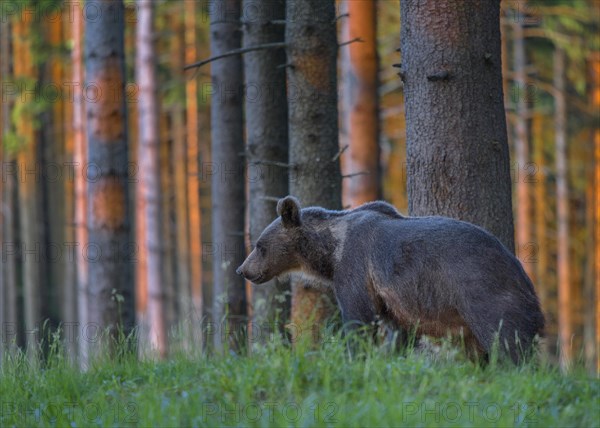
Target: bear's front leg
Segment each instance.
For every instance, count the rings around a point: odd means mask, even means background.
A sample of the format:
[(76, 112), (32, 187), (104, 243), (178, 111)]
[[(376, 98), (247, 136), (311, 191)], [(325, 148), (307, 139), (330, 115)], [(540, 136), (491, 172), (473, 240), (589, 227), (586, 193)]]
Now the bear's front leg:
[(353, 284), (346, 282), (339, 282), (334, 285), (334, 293), (341, 313), (344, 326), (344, 330), (350, 354), (355, 354), (361, 342), (372, 341), (377, 331), (377, 318), (374, 306), (368, 296), (364, 285)]

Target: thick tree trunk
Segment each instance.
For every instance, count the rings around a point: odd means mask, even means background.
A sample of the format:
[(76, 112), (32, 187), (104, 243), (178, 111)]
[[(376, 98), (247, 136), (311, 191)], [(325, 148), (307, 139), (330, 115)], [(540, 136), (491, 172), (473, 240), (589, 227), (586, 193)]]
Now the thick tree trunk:
[[(202, 264), (201, 244), (202, 240), (201, 227), (200, 191), (199, 184), (200, 177), (199, 160), (199, 138), (200, 132), (198, 118), (198, 84), (196, 78), (187, 79), (186, 86), (187, 170), (187, 178), (189, 233), (189, 258), (191, 289), (191, 300), (193, 311), (193, 323), (194, 343), (201, 347), (202, 339), (200, 334), (202, 330), (201, 322), (203, 315)], [(185, 2), (185, 63), (191, 63), (197, 58), (196, 39), (196, 5), (194, 1)]]
[(340, 48), (341, 79), (344, 83), (341, 104), (341, 124), (344, 140), (348, 146), (348, 150), (343, 156), (343, 175), (352, 175), (344, 179), (342, 197), (344, 206), (355, 207), (369, 201), (381, 199), (380, 178), (379, 121), (378, 66), (376, 31), (376, 0), (343, 0), (343, 13), (349, 13), (348, 17), (342, 18), (342, 41), (348, 41), (360, 38), (363, 42), (350, 44)]
[[(229, 343), (235, 346), (235, 335), (241, 334), (240, 327), (247, 312), (245, 284), (243, 278), (235, 273), (235, 269), (244, 261), (244, 240), (245, 181), (242, 155), (244, 151), (242, 89), (243, 79), (242, 60), (239, 55), (214, 62), (211, 68), (213, 91), (211, 104), (212, 156), (213, 173), (212, 178), (213, 270), (214, 274), (213, 319), (219, 327), (214, 337), (216, 349), (221, 349), (226, 336), (233, 340)], [(210, 43), (212, 56), (219, 55), (241, 47), (240, 15), (241, 0), (225, 0), (221, 2), (211, 3)]]
[[(341, 209), (341, 178), (339, 165), (336, 61), (337, 47), (335, 20), (335, 5), (333, 0), (299, 0), (287, 3), (286, 14), (286, 36), (288, 59), (288, 79), (290, 159), (290, 194), (298, 197), (303, 206), (320, 206), (330, 209)], [(294, 278), (292, 285), (292, 307), (291, 320), (295, 327), (306, 332), (310, 322), (318, 329), (324, 321), (333, 314), (334, 308), (331, 294), (312, 288), (308, 288), (308, 282), (300, 278)]]
[(556, 173), (557, 223), (557, 259), (558, 281), (558, 308), (560, 351), (560, 360), (562, 368), (566, 368), (572, 363), (572, 350), (573, 326), (571, 310), (572, 297), (571, 292), (570, 267), (569, 211), (569, 205), (567, 147), (565, 75), (565, 52), (560, 48), (556, 48), (554, 56), (554, 65), (555, 115)]
[(126, 335), (134, 324), (135, 312), (133, 285), (133, 265), (136, 256), (130, 228), (130, 203), (128, 191), (128, 164), (127, 123), (124, 93), (125, 76), (124, 63), (124, 9), (122, 1), (102, 0), (88, 0), (85, 5), (99, 11), (97, 18), (87, 20), (85, 28), (85, 69), (87, 85), (97, 88), (96, 92), (87, 91), (86, 102), (88, 151), (87, 180), (88, 204), (87, 209), (88, 243), (88, 300), (87, 304), (88, 322), (101, 330), (107, 329), (114, 337), (122, 327)]
[(506, 125), (502, 88), (499, 18), (499, 0), (460, 3), (429, 0), (423, 1), (407, 0), (401, 2), (401, 43), (407, 130), (407, 182), (409, 201), (409, 214), (414, 215), (443, 215), (468, 221), (483, 227), (498, 237), (509, 250), (514, 252), (514, 235), (511, 201), (511, 186)]
[(523, 29), (524, 17), (517, 11), (517, 18), (513, 30), (514, 81), (514, 90), (513, 95), (516, 106), (515, 125), (515, 135), (514, 142), (516, 157), (515, 179), (516, 183), (516, 201), (517, 205), (516, 216), (516, 253), (528, 275), (533, 278), (532, 265), (527, 259), (532, 244), (531, 239), (531, 211), (530, 178), (527, 174), (529, 159), (528, 100), (527, 85), (525, 39)]
[(165, 316), (166, 296), (162, 280), (163, 259), (162, 254), (161, 229), (162, 222), (161, 209), (159, 157), (159, 139), (158, 104), (156, 74), (156, 57), (154, 45), (154, 13), (152, 0), (138, 0), (137, 45), (137, 79), (139, 86), (139, 135), (138, 152), (139, 172), (138, 191), (142, 200), (143, 210), (137, 214), (145, 219), (145, 236), (138, 236), (138, 243), (146, 248), (147, 262), (146, 269), (147, 279), (149, 340), (152, 351), (156, 351), (160, 357), (165, 358), (168, 351), (167, 332)]
[[(286, 62), (286, 54), (284, 49), (258, 51), (245, 54), (244, 63), (246, 94), (246, 131), (247, 141), (246, 148), (248, 187), (249, 238), (252, 244), (256, 243), (261, 233), (276, 217), (276, 207), (277, 199), (288, 194), (288, 171), (285, 166), (288, 162), (288, 136), (287, 113), (286, 80), (285, 69), (278, 67)], [(278, 320), (282, 326), (289, 316), (289, 282), (275, 279), (265, 284), (252, 287), (253, 341), (263, 341), (269, 338), (266, 323)], [(244, 47), (284, 41), (284, 26), (274, 25), (269, 21), (285, 19), (285, 0), (244, 0), (243, 9), (249, 14), (244, 17)]]

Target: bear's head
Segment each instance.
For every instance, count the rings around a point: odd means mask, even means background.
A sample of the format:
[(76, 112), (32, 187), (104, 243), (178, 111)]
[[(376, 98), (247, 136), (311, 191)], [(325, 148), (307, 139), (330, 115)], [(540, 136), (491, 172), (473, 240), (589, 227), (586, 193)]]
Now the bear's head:
[(279, 200), (277, 206), (277, 213), (279, 217), (272, 222), (260, 235), (253, 250), (236, 272), (255, 284), (262, 284), (280, 275), (300, 268), (300, 261), (297, 250), (302, 232), (301, 208), (297, 198), (288, 196)]

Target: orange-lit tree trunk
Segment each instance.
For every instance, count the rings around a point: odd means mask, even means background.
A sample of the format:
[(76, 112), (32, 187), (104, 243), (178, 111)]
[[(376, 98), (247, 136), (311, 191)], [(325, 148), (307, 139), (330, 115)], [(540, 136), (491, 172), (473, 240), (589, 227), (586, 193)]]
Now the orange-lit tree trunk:
[[(77, 298), (76, 257), (81, 250), (81, 246), (75, 248), (65, 257), (61, 258), (63, 274), (61, 281), (64, 302), (61, 321), (65, 323), (66, 336), (65, 340), (68, 358), (75, 363), (77, 355), (77, 344), (76, 340), (78, 332), (77, 324), (78, 320), (77, 313)], [(62, 220), (63, 234), (65, 242), (76, 243), (75, 198), (75, 165), (73, 169), (68, 171), (68, 175), (63, 173), (64, 210), (65, 214)], [(67, 98), (62, 101), (62, 122), (64, 131), (63, 158), (72, 162), (74, 156), (73, 93)], [(60, 44), (73, 39), (73, 24), (66, 17), (68, 12), (62, 11), (60, 23), (63, 34)], [(68, 61), (61, 72), (60, 81), (68, 79), (73, 83), (73, 61)], [(55, 62), (59, 62), (59, 58), (55, 58)], [(77, 90), (80, 91), (81, 85)]]
[[(14, 120), (16, 133), (20, 140), (20, 147), (17, 156), (17, 165), (19, 169), (18, 198), (19, 222), (20, 226), (21, 252), (23, 259), (23, 280), (24, 314), (26, 337), (26, 344), (28, 351), (34, 351), (37, 347), (38, 332), (41, 327), (41, 303), (40, 298), (43, 291), (40, 284), (40, 260), (42, 238), (38, 216), (40, 212), (39, 201), (39, 180), (41, 179), (37, 155), (38, 149), (35, 130), (33, 126), (34, 118), (26, 104), (32, 100), (23, 94), (16, 97), (14, 109), (22, 109), (21, 116)], [(18, 14), (17, 19), (12, 20), (13, 30), (13, 52), (18, 53), (14, 58), (14, 78), (24, 80), (26, 90), (31, 90), (35, 79), (35, 68), (33, 63), (30, 28), (33, 23), (33, 18), (31, 14)]]
[(138, 236), (138, 243), (146, 249), (146, 278), (148, 301), (147, 313), (149, 341), (152, 351), (156, 351), (160, 357), (166, 357), (168, 351), (167, 332), (165, 317), (165, 292), (163, 288), (162, 273), (163, 266), (161, 232), (162, 219), (161, 210), (159, 155), (159, 137), (158, 104), (156, 74), (156, 56), (154, 44), (154, 8), (152, 0), (138, 0), (137, 43), (136, 63), (137, 79), (139, 86), (139, 136), (138, 151), (139, 173), (138, 190), (142, 203), (137, 218), (145, 218), (145, 234)]
[(520, 259), (525, 270), (529, 276), (533, 278), (532, 263), (528, 262), (527, 257), (531, 244), (531, 203), (529, 178), (526, 174), (529, 161), (529, 146), (527, 80), (526, 68), (527, 64), (524, 31), (524, 17), (517, 11), (513, 29), (514, 86), (512, 95), (516, 106), (516, 113), (514, 118), (515, 128), (514, 142), (516, 157), (515, 179), (516, 183), (516, 254)]
[[(594, 222), (595, 226), (594, 231), (595, 240), (594, 259), (595, 287), (595, 307), (596, 324), (595, 328), (596, 338), (595, 350), (596, 354), (596, 372), (600, 375), (600, 127), (597, 126), (594, 130), (594, 196)], [(600, 54), (596, 53), (593, 57), (592, 62), (592, 100), (593, 106), (596, 112), (600, 112)]]
[(569, 212), (569, 205), (567, 147), (565, 75), (565, 52), (560, 48), (556, 48), (554, 55), (554, 86), (555, 114), (554, 112), (556, 155), (556, 186), (558, 235), (557, 240), (558, 300), (559, 335), (560, 343), (560, 360), (562, 368), (566, 368), (570, 365), (572, 358), (572, 344), (573, 330), (571, 308), (572, 299), (571, 292), (570, 265)]
[(542, 280), (547, 275), (548, 263), (548, 251), (547, 228), (546, 224), (547, 218), (547, 210), (546, 177), (545, 168), (547, 167), (544, 152), (544, 133), (543, 135), (544, 116), (540, 113), (535, 113), (532, 121), (533, 161), (537, 168), (534, 184), (535, 218), (535, 238), (536, 246), (529, 252), (526, 255), (534, 260), (536, 268), (537, 289), (542, 307), (546, 309), (548, 290), (546, 282)]
[[(224, 335), (234, 339), (225, 329), (240, 334), (247, 310), (247, 303), (244, 279), (235, 273), (236, 268), (244, 261), (244, 239), (245, 179), (243, 172), (243, 159), (240, 155), (244, 152), (242, 87), (243, 83), (242, 60), (239, 55), (213, 62), (211, 69), (213, 88), (211, 104), (212, 162), (215, 169), (212, 176), (213, 262), (214, 281), (213, 298), (213, 321), (223, 327), (222, 334), (214, 334), (216, 349), (222, 348)], [(241, 43), (240, 20), (241, 0), (225, 0), (221, 2), (211, 3), (211, 16), (210, 33), (211, 55), (216, 56), (240, 48)]]
[[(259, 51), (245, 54), (244, 59), (244, 70), (247, 90), (246, 103), (246, 152), (248, 183), (248, 220), (249, 240), (254, 244), (262, 232), (275, 218), (277, 198), (288, 195), (288, 171), (285, 166), (288, 162), (288, 137), (286, 79), (285, 70), (280, 66), (286, 62), (285, 49)], [(268, 340), (269, 335), (267, 325), (278, 320), (282, 326), (289, 316), (289, 282), (274, 279), (268, 283), (252, 288), (252, 318), (253, 322), (252, 341), (261, 341)], [(255, 0), (244, 0), (243, 11), (252, 12), (245, 20), (243, 41), (245, 47), (284, 41), (284, 27), (279, 25), (269, 25), (269, 21), (285, 19), (285, 1)]]
[[(6, 287), (4, 279), (5, 260), (0, 260), (0, 326), (7, 326), (5, 318), (6, 308)], [(4, 148), (6, 144), (5, 138), (4, 113), (8, 106), (7, 100), (3, 99), (0, 102), (0, 166), (4, 167)], [(7, 65), (10, 53), (4, 50), (5, 44), (0, 41), (0, 57), (5, 59), (0, 66), (0, 82), (9, 82), (10, 79)], [(0, 244), (6, 242), (4, 238), (4, 196), (4, 177), (0, 176)], [(8, 35), (4, 33), (8, 27), (0, 23), (0, 40), (6, 39)], [(5, 340), (0, 346), (0, 361), (3, 361), (6, 342)], [(5, 250), (3, 247), (1, 247), (3, 255)]]
[[(198, 85), (195, 77), (186, 80), (186, 123), (187, 133), (186, 137), (187, 157), (187, 184), (189, 257), (189, 266), (193, 315), (193, 331), (196, 336), (201, 332), (200, 322), (203, 316), (201, 234), (201, 218), (199, 182), (200, 178), (199, 159), (199, 138), (200, 132), (198, 120)], [(196, 1), (185, 1), (185, 63), (192, 63), (197, 59), (196, 38)], [(203, 342), (200, 337), (193, 341), (199, 345)]]
[(125, 79), (124, 60), (124, 7), (122, 1), (100, 0), (87, 0), (86, 6), (98, 11), (97, 19), (88, 19), (85, 26), (85, 76), (87, 87), (99, 88), (95, 93), (88, 90), (86, 94), (87, 138), (88, 142), (87, 189), (88, 262), (87, 305), (88, 322), (115, 336), (121, 327), (126, 334), (132, 328), (135, 318), (133, 280), (133, 265), (135, 254), (130, 227), (130, 205), (128, 193), (128, 155), (126, 111), (124, 92)]
[(82, 11), (77, 4), (77, 8), (73, 16), (72, 27), (73, 47), (71, 55), (72, 61), (72, 77), (76, 90), (73, 95), (73, 133), (75, 176), (74, 190), (75, 196), (74, 215), (75, 229), (76, 255), (75, 263), (76, 267), (77, 307), (78, 328), (75, 336), (78, 340), (79, 360), (81, 367), (86, 367), (88, 362), (88, 340), (84, 340), (82, 334), (87, 324), (87, 278), (88, 264), (83, 252), (88, 242), (87, 217), (87, 188), (85, 175), (87, 158), (87, 143), (85, 131), (83, 88), (85, 80), (84, 76), (82, 44), (83, 38), (83, 26)]
[[(341, 209), (341, 177), (338, 155), (338, 121), (336, 60), (338, 49), (335, 22), (335, 5), (333, 0), (301, 0), (286, 3), (286, 41), (289, 67), (287, 71), (289, 94), (288, 106), (290, 150), (290, 193), (298, 198), (303, 206), (320, 206), (330, 209)], [(292, 281), (292, 299), (291, 320), (296, 327), (306, 332), (312, 320), (314, 326), (318, 328), (334, 313), (332, 295), (314, 288), (308, 288), (307, 282), (300, 277)]]
[(514, 236), (509, 155), (503, 98), (501, 69), (500, 0), (481, 2), (475, 8), (469, 3), (427, 0), (423, 1), (406, 0), (401, 2), (401, 43), (407, 134), (407, 181), (410, 215), (443, 215), (468, 221), (483, 227), (499, 238), (508, 249), (514, 252)]
[(376, 0), (342, 0), (343, 13), (348, 13), (348, 17), (342, 18), (342, 41), (350, 41), (360, 37), (363, 42), (350, 44), (340, 48), (341, 78), (344, 83), (342, 89), (341, 125), (348, 148), (343, 160), (343, 175), (347, 176), (342, 183), (343, 192), (342, 197), (344, 207), (348, 206), (355, 207), (369, 201), (380, 199), (380, 168), (379, 129), (378, 64), (376, 32)]
[[(175, 212), (176, 259), (176, 278), (177, 302), (179, 314), (179, 336), (181, 340), (181, 345), (187, 348), (192, 343), (190, 326), (194, 319), (194, 314), (191, 295), (190, 266), (191, 259), (189, 254), (190, 244), (188, 200), (188, 183), (191, 178), (188, 172), (188, 165), (186, 135), (186, 129), (184, 118), (183, 101), (176, 100), (172, 105), (169, 112), (173, 139), (173, 161), (172, 165), (174, 182)], [(185, 48), (184, 41), (185, 31), (184, 22), (186, 18), (182, 17), (173, 23), (174, 33), (170, 40), (171, 55), (174, 75), (183, 80), (182, 71), (184, 64)], [(176, 3), (176, 9), (183, 17), (185, 8), (189, 2)]]

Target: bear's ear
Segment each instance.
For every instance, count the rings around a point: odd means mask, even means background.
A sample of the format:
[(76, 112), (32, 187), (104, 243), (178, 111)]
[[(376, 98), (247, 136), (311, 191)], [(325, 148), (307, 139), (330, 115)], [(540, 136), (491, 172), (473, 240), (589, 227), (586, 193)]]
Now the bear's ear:
[(301, 222), (300, 213), (300, 205), (297, 199), (291, 196), (288, 196), (279, 200), (277, 206), (277, 214), (281, 217), (284, 227), (295, 227), (300, 226)]

